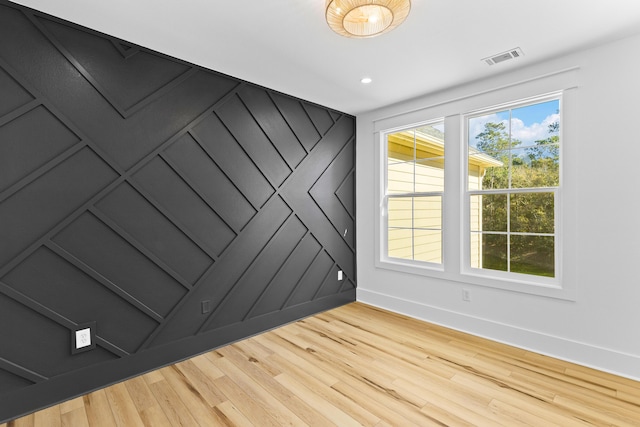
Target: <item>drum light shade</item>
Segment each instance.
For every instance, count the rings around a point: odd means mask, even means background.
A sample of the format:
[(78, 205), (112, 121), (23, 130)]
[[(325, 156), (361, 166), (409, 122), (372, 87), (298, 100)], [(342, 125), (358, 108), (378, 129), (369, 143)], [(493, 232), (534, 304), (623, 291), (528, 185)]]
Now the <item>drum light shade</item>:
[(400, 25), (406, 18), (410, 12), (411, 0), (326, 0), (326, 19), (328, 24), (336, 33), (348, 37), (363, 38), (376, 36), (390, 31)]

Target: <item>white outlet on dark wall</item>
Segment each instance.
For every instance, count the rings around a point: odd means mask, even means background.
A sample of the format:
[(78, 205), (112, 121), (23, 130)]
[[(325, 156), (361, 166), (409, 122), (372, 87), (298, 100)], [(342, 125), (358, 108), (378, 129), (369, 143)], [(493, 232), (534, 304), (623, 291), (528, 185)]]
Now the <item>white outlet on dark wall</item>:
[(91, 335), (91, 329), (89, 328), (79, 330), (75, 331), (76, 345), (76, 349), (80, 349), (91, 345), (92, 344)]
[(96, 347), (95, 336), (96, 326), (96, 322), (87, 322), (89, 323), (80, 324), (74, 329), (72, 331), (72, 343), (71, 350), (72, 354), (80, 353), (86, 351), (92, 350)]
[(340, 270), (338, 272), (338, 281), (342, 281), (343, 279), (343, 272), (344, 271)]

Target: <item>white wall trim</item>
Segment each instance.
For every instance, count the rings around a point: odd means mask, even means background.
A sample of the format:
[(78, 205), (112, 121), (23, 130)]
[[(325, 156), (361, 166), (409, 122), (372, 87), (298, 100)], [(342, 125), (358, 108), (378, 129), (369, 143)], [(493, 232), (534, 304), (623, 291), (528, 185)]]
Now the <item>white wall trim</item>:
[(431, 323), (523, 349), (580, 365), (628, 378), (633, 380), (640, 381), (640, 356), (633, 355), (618, 351), (514, 326), (430, 305), (364, 289), (357, 288), (357, 301)]

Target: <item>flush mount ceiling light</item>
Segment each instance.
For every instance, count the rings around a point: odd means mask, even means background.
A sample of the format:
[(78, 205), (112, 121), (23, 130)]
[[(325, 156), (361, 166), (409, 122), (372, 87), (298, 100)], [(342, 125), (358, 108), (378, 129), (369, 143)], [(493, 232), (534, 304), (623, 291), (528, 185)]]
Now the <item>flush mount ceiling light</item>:
[(388, 32), (400, 25), (408, 16), (411, 6), (411, 0), (326, 0), (326, 20), (331, 29), (337, 33), (346, 37), (361, 38), (371, 37)]

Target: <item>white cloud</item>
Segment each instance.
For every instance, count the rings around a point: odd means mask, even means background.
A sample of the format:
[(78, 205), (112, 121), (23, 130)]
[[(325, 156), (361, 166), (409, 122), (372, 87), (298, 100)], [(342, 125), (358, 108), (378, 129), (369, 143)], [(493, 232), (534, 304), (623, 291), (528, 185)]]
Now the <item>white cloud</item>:
[[(530, 145), (534, 145), (536, 140), (541, 140), (549, 137), (549, 125), (555, 122), (559, 121), (559, 114), (554, 114), (547, 116), (541, 123), (533, 123), (529, 125), (525, 125), (523, 121), (517, 118), (513, 118), (511, 127), (512, 137), (517, 140), (521, 141), (521, 146)], [(502, 119), (495, 113), (490, 115), (474, 118), (470, 122), (469, 134), (471, 138), (472, 145), (475, 145), (475, 136), (484, 131), (485, 124), (490, 122), (497, 123), (503, 123), (508, 130), (508, 120)]]
[(480, 133), (484, 131), (486, 123), (497, 123), (504, 122), (506, 127), (507, 121), (501, 120), (497, 114), (492, 114), (488, 115), (474, 118), (469, 121), (469, 131), (470, 141), (473, 146), (477, 145), (476, 144), (475, 137)]
[(512, 138), (522, 141), (522, 145), (533, 145), (535, 141), (545, 139), (549, 137), (549, 125), (559, 120), (559, 114), (553, 114), (548, 116), (540, 123), (533, 123), (529, 126), (525, 126), (521, 119), (515, 118), (512, 119)]

